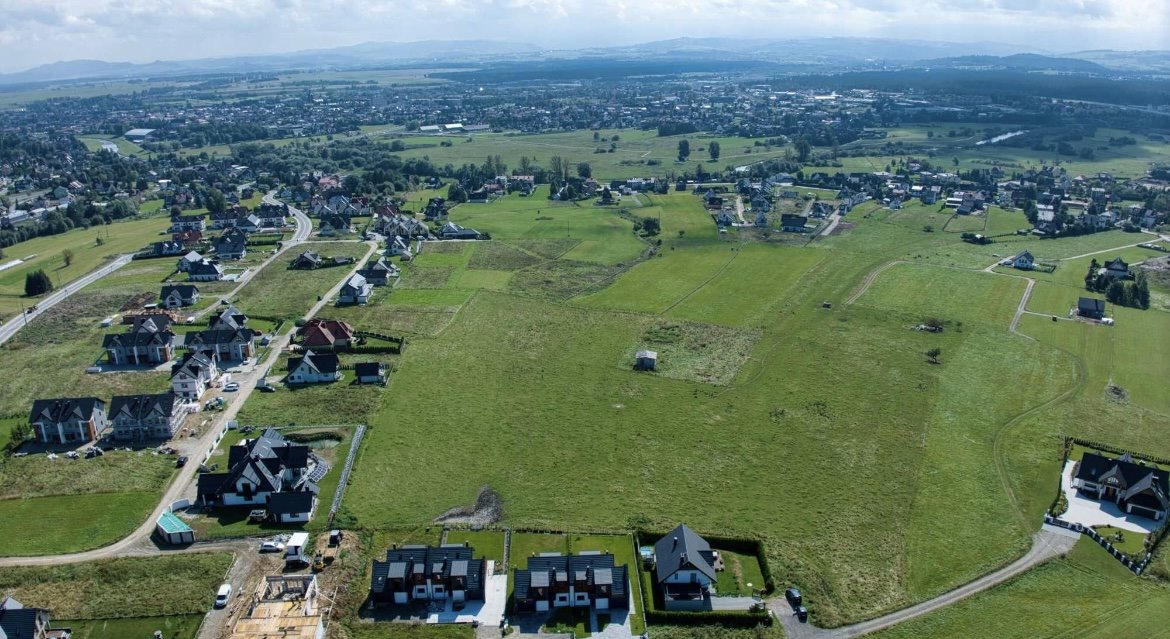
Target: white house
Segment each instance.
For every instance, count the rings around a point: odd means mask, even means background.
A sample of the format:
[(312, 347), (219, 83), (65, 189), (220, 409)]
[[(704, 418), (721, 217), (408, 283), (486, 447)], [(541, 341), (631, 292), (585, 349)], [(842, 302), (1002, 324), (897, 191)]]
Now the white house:
[(340, 380), (342, 375), (338, 358), (335, 354), (329, 353), (317, 354), (310, 350), (302, 357), (293, 357), (288, 360), (288, 372), (286, 378), (286, 383), (295, 385), (306, 384), (331, 383)]
[(185, 400), (196, 401), (204, 394), (211, 383), (218, 375), (217, 358), (214, 352), (198, 351), (190, 351), (172, 369), (171, 386), (175, 395)]
[[(197, 496), (203, 503), (227, 506), (266, 506), (270, 515), (282, 522), (303, 522), (311, 519), (317, 503), (318, 488), (312, 477), (322, 475), (323, 462), (312, 455), (308, 446), (289, 442), (277, 430), (269, 428), (257, 438), (244, 440), (230, 448), (228, 463), (228, 471), (224, 473), (203, 473), (198, 476)], [(298, 497), (279, 496), (287, 493), (309, 493)]]
[(1022, 251), (1012, 258), (1012, 264), (1015, 268), (1023, 270), (1032, 270), (1034, 267), (1035, 260), (1032, 254), (1028, 250)]
[(368, 303), (373, 287), (361, 274), (355, 273), (342, 285), (338, 295), (337, 303), (341, 305), (350, 304), (354, 304), (363, 305)]
[(160, 297), (162, 305), (166, 308), (176, 308), (193, 305), (197, 303), (200, 297), (198, 287), (191, 284), (178, 284), (174, 285), (164, 285), (161, 290)]

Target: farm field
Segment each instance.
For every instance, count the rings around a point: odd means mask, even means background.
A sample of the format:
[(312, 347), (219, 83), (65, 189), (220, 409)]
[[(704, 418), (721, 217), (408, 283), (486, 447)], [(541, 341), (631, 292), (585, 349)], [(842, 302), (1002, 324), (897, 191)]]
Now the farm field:
[[(692, 154), (684, 165), (692, 167), (698, 162), (712, 168), (734, 167), (784, 157), (786, 146), (756, 147), (751, 139), (736, 137), (718, 137), (701, 133), (659, 137), (656, 132), (633, 129), (604, 129), (597, 132), (598, 140), (594, 142), (593, 131), (581, 131), (533, 134), (501, 133), (479, 133), (469, 136), (407, 136), (403, 138), (407, 150), (395, 154), (405, 158), (428, 157), (436, 166), (451, 163), (457, 166), (471, 157), (499, 156), (509, 168), (520, 168), (522, 155), (545, 167), (552, 156), (560, 156), (574, 165), (581, 162), (590, 163), (594, 177), (599, 181), (644, 176), (660, 176), (682, 164), (676, 164), (679, 140), (688, 139)], [(710, 163), (706, 147), (712, 141), (720, 142), (721, 155), (717, 163)], [(616, 144), (615, 152), (595, 153), (599, 147), (608, 152), (611, 142)], [(451, 146), (440, 146), (443, 141), (453, 142)], [(389, 144), (390, 138), (381, 138), (382, 142)], [(612, 142), (615, 134), (620, 139)]]
[[(346, 507), (362, 527), (418, 525), (453, 506), (472, 502), (479, 487), (490, 484), (503, 498), (507, 524), (564, 528), (626, 527), (635, 519), (665, 528), (682, 519), (697, 529), (760, 535), (785, 542), (766, 544), (770, 562), (817, 601), (816, 623), (835, 626), (943, 592), (1022, 555), (1051, 494), (1051, 475), (1059, 442), (1053, 429), (1080, 387), (1076, 355), (1041, 338), (1037, 343), (1006, 333), (1025, 282), (980, 271), (995, 260), (991, 252), (1027, 248), (1056, 260), (1123, 246), (1132, 236), (1115, 233), (1048, 241), (1000, 242), (982, 248), (960, 242), (954, 233), (922, 232), (924, 210), (883, 211), (861, 208), (849, 216), (853, 230), (800, 247), (718, 236), (693, 195), (648, 198), (633, 214), (662, 211), (660, 255), (617, 271), (582, 294), (563, 296), (554, 277), (573, 263), (525, 239), (536, 221), (502, 205), (519, 200), (536, 210), (536, 200), (506, 199), (496, 202), (504, 218), (467, 205), (454, 209), (451, 219), (493, 233), (493, 242), (426, 253), (406, 269), (388, 304), (449, 302), (453, 317), (440, 331), (420, 332), (402, 358), (358, 459)], [(753, 332), (745, 360), (731, 362), (720, 377), (673, 375), (667, 363), (698, 353), (700, 370), (712, 363), (699, 341), (676, 341), (657, 375), (632, 373), (628, 359), (646, 336), (671, 335), (670, 322)], [(685, 441), (701, 440), (709, 473), (680, 477), (672, 465), (687, 457)], [(426, 395), (434, 380), (458, 377), (445, 402), (427, 406), (398, 399)], [(800, 481), (795, 474), (824, 476), (817, 500), (780, 488)], [(438, 476), (415, 462), (442, 454), (463, 473)], [(463, 278), (477, 272), (513, 274), (504, 288)], [(930, 316), (943, 320), (947, 330), (937, 335), (909, 330)], [(845, 303), (877, 266), (905, 260), (877, 275), (852, 305)], [(376, 487), (394, 476), (400, 497), (389, 504)], [(991, 219), (1014, 228), (1017, 214), (992, 211)], [(516, 536), (512, 562), (524, 557), (525, 537)], [(938, 345), (941, 364), (931, 365), (922, 354)], [(439, 444), (454, 438), (465, 443), (467, 453)], [(491, 459), (524, 459), (524, 464), (501, 467)], [(592, 476), (588, 490), (566, 478)], [(751, 499), (712, 498), (751, 492)], [(1004, 370), (1012, 370), (1013, 384), (1002, 384)], [(1034, 323), (1026, 315), (1020, 330), (1027, 333)], [(1167, 316), (1147, 310), (1156, 325)], [(530, 490), (537, 478), (548, 490)]]
[[(28, 306), (37, 300), (23, 297), (25, 277), (27, 273), (37, 269), (44, 269), (58, 288), (77, 278), (90, 272), (112, 257), (140, 250), (149, 243), (163, 239), (162, 233), (170, 224), (165, 218), (157, 217), (116, 222), (112, 224), (88, 229), (75, 229), (63, 234), (32, 239), (4, 249), (7, 258), (0, 260), (0, 264), (23, 259), (22, 264), (0, 271), (0, 317), (6, 321), (20, 313), (21, 305)], [(72, 264), (66, 268), (61, 254), (68, 249), (74, 252)], [(95, 239), (100, 235), (105, 242), (99, 247)]]

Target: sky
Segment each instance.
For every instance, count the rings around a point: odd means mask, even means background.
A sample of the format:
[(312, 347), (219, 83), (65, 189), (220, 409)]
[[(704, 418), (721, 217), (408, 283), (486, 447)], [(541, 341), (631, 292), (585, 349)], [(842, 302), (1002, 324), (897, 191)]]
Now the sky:
[(0, 72), (13, 72), (56, 61), (82, 59), (135, 62), (216, 57), (335, 47), (374, 41), (406, 42), (431, 39), (481, 39), (529, 43), (549, 49), (628, 44), (679, 37), (730, 36), (784, 39), (829, 36), (859, 36), (963, 42), (999, 42), (1019, 45), (1022, 50), (1059, 53), (1090, 49), (1170, 49), (1170, 0), (0, 0)]

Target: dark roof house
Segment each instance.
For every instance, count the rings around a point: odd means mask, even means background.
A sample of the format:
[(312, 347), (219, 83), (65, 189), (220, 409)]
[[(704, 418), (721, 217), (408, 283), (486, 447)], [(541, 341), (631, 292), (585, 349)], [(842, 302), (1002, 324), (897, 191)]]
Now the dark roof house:
[(1137, 463), (1132, 456), (1125, 454), (1116, 459), (1085, 451), (1076, 469), (1072, 484), (1081, 495), (1104, 501), (1112, 501), (1125, 513), (1160, 520), (1164, 518), (1170, 505), (1170, 485), (1168, 481), (1170, 471), (1162, 470), (1151, 464)]

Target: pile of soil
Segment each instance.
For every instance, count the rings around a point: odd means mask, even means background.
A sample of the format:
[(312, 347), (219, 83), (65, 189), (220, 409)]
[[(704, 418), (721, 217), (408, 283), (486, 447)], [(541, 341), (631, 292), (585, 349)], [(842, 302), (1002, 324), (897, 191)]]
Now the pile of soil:
[(489, 486), (484, 486), (480, 491), (474, 505), (455, 507), (435, 518), (435, 523), (451, 523), (466, 524), (474, 526), (480, 526), (494, 523), (500, 520), (503, 514), (501, 497)]

